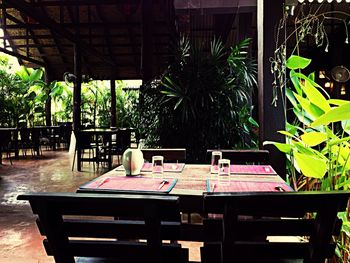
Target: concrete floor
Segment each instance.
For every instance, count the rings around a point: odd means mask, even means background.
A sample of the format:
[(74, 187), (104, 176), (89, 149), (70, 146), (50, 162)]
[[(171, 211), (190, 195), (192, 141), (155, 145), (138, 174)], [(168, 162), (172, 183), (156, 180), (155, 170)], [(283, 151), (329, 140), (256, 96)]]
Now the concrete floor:
[(18, 194), (29, 192), (75, 192), (78, 186), (92, 179), (107, 171), (101, 167), (98, 171), (94, 171), (92, 164), (85, 163), (81, 172), (72, 172), (71, 169), (70, 155), (65, 151), (43, 151), (43, 156), (34, 158), (30, 156), (17, 160), (13, 160), (12, 166), (8, 160), (3, 160), (3, 165), (0, 165), (0, 263), (20, 263), (55, 262), (52, 258), (47, 256), (42, 245), (42, 238), (37, 229), (33, 215), (28, 202), (16, 200)]
[[(72, 157), (65, 151), (43, 151), (43, 157), (33, 157), (29, 156), (18, 160), (13, 160), (13, 166), (6, 158), (0, 166), (0, 263), (41, 263), (54, 262), (53, 258), (47, 256), (42, 245), (43, 238), (40, 236), (35, 223), (35, 219), (28, 203), (24, 201), (17, 201), (17, 195), (27, 192), (75, 192), (79, 186), (107, 171), (104, 167), (94, 171), (92, 164), (85, 163), (81, 172), (71, 171), (71, 161)], [(199, 248), (200, 244), (185, 242), (182, 245), (190, 248), (190, 256), (191, 260), (199, 261)]]

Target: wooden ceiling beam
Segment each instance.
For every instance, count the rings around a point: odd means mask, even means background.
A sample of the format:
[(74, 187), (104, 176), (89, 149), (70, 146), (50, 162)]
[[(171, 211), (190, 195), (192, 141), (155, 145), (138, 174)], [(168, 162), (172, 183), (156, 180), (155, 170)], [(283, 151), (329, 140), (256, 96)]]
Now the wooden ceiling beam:
[[(46, 7), (65, 6), (79, 6), (98, 5), (96, 4), (103, 5), (116, 5), (117, 0), (61, 0), (59, 1), (44, 1), (32, 3), (31, 5), (35, 7), (42, 7), (42, 6)], [(8, 6), (10, 7), (14, 7), (13, 5), (9, 4)]]
[(0, 47), (0, 52), (2, 52), (9, 55), (16, 57), (22, 60), (27, 61), (31, 63), (33, 63), (39, 66), (45, 67), (47, 65), (44, 62), (36, 60), (26, 56), (20, 54), (16, 52), (11, 51), (4, 48)]
[[(53, 33), (51, 29), (49, 29), (51, 34), (52, 34), (55, 45), (55, 46), (57, 49), (59, 53), (60, 54), (61, 54), (61, 59), (63, 63), (67, 63), (68, 62), (64, 56), (62, 56), (63, 52), (64, 53), (61, 47), (61, 44), (59, 40)], [(41, 8), (45, 15), (48, 15), (46, 10), (44, 6), (41, 7)], [(73, 45), (69, 46), (72, 47), (72, 46)]]
[[(111, 40), (109, 36), (110, 35), (110, 31), (109, 31), (108, 27), (104, 27), (105, 39), (107, 46), (108, 52), (111, 57), (114, 61), (116, 60), (114, 55), (113, 52), (111, 45)], [(103, 24), (107, 23), (107, 22), (103, 15), (102, 16), (102, 12), (98, 5), (94, 6), (96, 7), (97, 16), (99, 17), (100, 21), (102, 21)]]
[[(132, 27), (139, 28), (142, 24), (138, 22), (120, 23), (122, 22), (108, 22), (102, 23), (92, 22), (90, 23), (80, 23), (76, 24), (72, 23), (56, 23), (62, 27), (67, 28), (77, 28), (75, 27), (82, 28), (109, 28), (114, 29), (119, 28)], [(42, 29), (46, 29), (47, 27), (46, 25), (42, 24), (28, 24), (21, 21), (18, 21), (21, 23), (17, 24), (12, 24), (8, 25), (8, 29), (14, 29), (16, 30), (29, 28), (35, 30)], [(162, 21), (158, 21), (156, 24), (157, 27), (164, 27), (167, 25)]]
[(82, 41), (71, 32), (62, 27), (62, 26), (46, 15), (39, 10), (33, 7), (28, 3), (22, 0), (7, 0), (7, 3), (14, 6), (17, 10), (30, 17), (31, 17), (38, 22), (43, 25), (50, 29), (57, 34), (76, 44), (79, 44), (82, 50), (86, 55), (90, 56), (94, 56), (104, 61), (109, 64), (114, 65), (114, 61), (113, 61), (108, 57), (89, 45)]
[[(124, 33), (123, 34), (117, 33), (118, 34), (113, 33), (109, 35), (112, 38), (128, 38), (128, 34)], [(39, 39), (52, 39), (52, 35), (50, 34), (38, 34), (35, 36)], [(25, 36), (27, 35), (19, 35), (15, 36), (11, 36), (11, 39), (16, 40), (24, 40), (29, 37)], [(157, 37), (168, 37), (171, 36), (167, 33), (155, 33), (154, 36)], [(103, 38), (106, 36), (103, 34), (94, 34), (93, 37), (94, 39)], [(88, 34), (80, 34), (80, 38), (83, 39), (89, 39), (91, 36)], [(142, 35), (140, 33), (136, 33), (135, 36), (140, 38)], [(0, 39), (4, 38), (0, 36)]]

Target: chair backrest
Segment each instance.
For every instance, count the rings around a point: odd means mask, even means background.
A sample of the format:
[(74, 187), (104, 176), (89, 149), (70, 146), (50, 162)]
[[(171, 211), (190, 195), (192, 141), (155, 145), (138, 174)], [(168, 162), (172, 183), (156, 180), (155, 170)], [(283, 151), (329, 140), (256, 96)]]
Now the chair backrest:
[(0, 130), (0, 150), (7, 150), (10, 144), (11, 140), (11, 131), (5, 130)]
[[(337, 192), (301, 192), (267, 193), (239, 193), (205, 194), (204, 199), (204, 209), (206, 213), (223, 214), (223, 220), (205, 220), (206, 238), (208, 242), (220, 241), (222, 245), (222, 250), (216, 245), (207, 245), (203, 252), (207, 262), (221, 262), (217, 259), (221, 256), (222, 262), (228, 262), (230, 258), (235, 259), (239, 262), (271, 262), (275, 259), (302, 259), (306, 262), (323, 262), (334, 255), (335, 245), (332, 241), (332, 235), (339, 235), (342, 221), (337, 218), (337, 212), (345, 211), (350, 195), (350, 191)], [(281, 239), (281, 235), (290, 238), (290, 236), (309, 237), (302, 242), (292, 242)], [(315, 213), (314, 219), (307, 213)], [(278, 241), (272, 239), (278, 235)]]
[(108, 195), (102, 194), (55, 193), (31, 193), (18, 196), (18, 200), (29, 200), (34, 214), (38, 215), (37, 223), (41, 234), (45, 236), (44, 245), (48, 255), (53, 255), (57, 263), (66, 263), (75, 262), (73, 256), (86, 257), (97, 257), (113, 259), (117, 262), (185, 262), (188, 251), (177, 244), (164, 244), (162, 240), (174, 240), (179, 236), (180, 217), (178, 197), (164, 196), (113, 194)]
[(229, 159), (230, 159), (231, 163), (236, 164), (269, 164), (270, 160), (269, 153), (269, 151), (265, 150), (240, 150), (220, 149), (221, 150), (208, 149), (207, 152), (207, 157), (210, 163), (211, 153), (214, 151), (221, 151), (222, 153), (222, 158)]
[(21, 128), (20, 131), (21, 142), (24, 143), (29, 143), (31, 142), (30, 137), (30, 129), (28, 128)]
[(184, 148), (163, 148), (159, 149), (141, 149), (142, 153), (143, 151), (143, 156), (145, 160), (150, 161), (151, 161), (153, 156), (159, 155), (164, 157), (164, 161), (185, 161), (186, 159), (186, 149)]
[(116, 153), (117, 154), (122, 154), (126, 149), (130, 148), (131, 142), (131, 130), (129, 129), (118, 129), (116, 133), (116, 146), (114, 150)]
[(91, 143), (93, 143), (95, 141), (94, 136), (94, 134), (82, 131), (75, 131), (76, 141), (76, 147), (80, 149), (90, 149), (92, 148)]

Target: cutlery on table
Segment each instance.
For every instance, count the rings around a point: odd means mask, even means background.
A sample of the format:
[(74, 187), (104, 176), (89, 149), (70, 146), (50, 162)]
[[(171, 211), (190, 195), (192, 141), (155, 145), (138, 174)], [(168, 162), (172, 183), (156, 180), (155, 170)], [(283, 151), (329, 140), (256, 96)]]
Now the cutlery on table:
[(160, 184), (158, 188), (159, 191), (165, 184), (169, 183), (169, 181), (165, 179), (160, 183)]
[(108, 177), (105, 178), (95, 187), (98, 188), (111, 179)]
[(280, 186), (276, 186), (275, 189), (276, 190), (280, 192), (285, 192), (285, 190)]

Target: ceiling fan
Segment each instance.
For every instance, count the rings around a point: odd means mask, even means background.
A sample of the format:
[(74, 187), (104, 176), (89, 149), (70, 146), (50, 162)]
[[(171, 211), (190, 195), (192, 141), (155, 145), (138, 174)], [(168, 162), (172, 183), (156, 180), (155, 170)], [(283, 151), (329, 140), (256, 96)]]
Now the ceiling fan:
[[(76, 78), (77, 77), (73, 74), (68, 72), (66, 72), (63, 74), (63, 78), (66, 84), (72, 83), (75, 82)], [(82, 82), (85, 83), (86, 83), (92, 80), (88, 75), (82, 75)]]
[(340, 65), (335, 67), (331, 70), (331, 75), (334, 80), (338, 82), (343, 83), (347, 82), (350, 78), (350, 73), (349, 69), (345, 67)]

